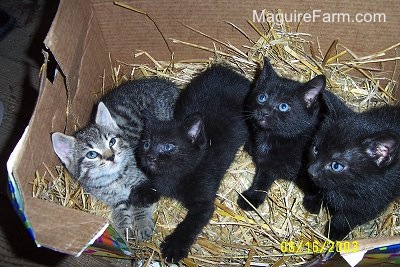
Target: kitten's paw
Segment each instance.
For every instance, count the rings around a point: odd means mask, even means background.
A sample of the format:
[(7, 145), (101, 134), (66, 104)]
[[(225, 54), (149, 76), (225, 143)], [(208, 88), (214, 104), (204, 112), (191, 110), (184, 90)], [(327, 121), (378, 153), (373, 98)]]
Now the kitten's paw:
[(325, 236), (329, 237), (330, 240), (335, 241), (340, 241), (342, 240), (349, 234), (350, 230), (348, 230), (341, 228), (336, 228), (332, 226), (329, 229), (329, 224), (327, 224), (325, 228)]
[(143, 219), (139, 221), (134, 222), (133, 232), (134, 236), (133, 237), (138, 241), (142, 241), (150, 239), (153, 233), (155, 226), (154, 222), (152, 218), (146, 218), (148, 219)]
[(258, 191), (252, 190), (254, 189), (250, 189), (243, 192), (242, 193), (243, 197), (239, 196), (237, 203), (241, 209), (249, 211), (255, 210), (254, 209), (244, 198), (245, 198), (256, 208), (257, 208), (264, 202), (266, 195), (266, 193)]
[(114, 227), (115, 229), (119, 234), (122, 238), (127, 239), (131, 238), (134, 236), (134, 232), (132, 228), (132, 224), (130, 220), (115, 220), (114, 218)]
[(159, 193), (157, 192), (153, 189), (148, 184), (144, 184), (131, 191), (129, 198), (130, 203), (134, 206), (139, 207), (145, 207), (158, 201), (160, 197)]
[(176, 263), (185, 258), (188, 256), (190, 245), (186, 245), (186, 242), (180, 238), (176, 238), (173, 234), (168, 236), (167, 236), (161, 246), (160, 245), (163, 259), (164, 258), (166, 262), (171, 263)]
[(303, 198), (303, 205), (306, 210), (312, 214), (319, 214), (321, 208), (322, 200), (316, 195), (305, 195)]
[(339, 241), (344, 239), (354, 227), (356, 224), (352, 219), (352, 215), (350, 214), (346, 214), (346, 215), (339, 211), (339, 215), (336, 213), (333, 214), (331, 218), (330, 225), (328, 221), (325, 227), (325, 234), (330, 240), (335, 241)]

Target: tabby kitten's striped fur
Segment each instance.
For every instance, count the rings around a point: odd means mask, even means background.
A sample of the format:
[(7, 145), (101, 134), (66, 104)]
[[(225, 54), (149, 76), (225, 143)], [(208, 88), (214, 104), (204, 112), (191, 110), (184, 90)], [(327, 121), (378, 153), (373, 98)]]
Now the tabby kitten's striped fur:
[(139, 241), (150, 237), (154, 228), (154, 224), (152, 216), (153, 204), (142, 207), (132, 206), (128, 199), (131, 190), (147, 180), (146, 176), (137, 168), (135, 156), (135, 152), (143, 126), (143, 111), (150, 112), (163, 121), (172, 117), (173, 106), (178, 94), (178, 89), (173, 83), (157, 78), (141, 79), (125, 83), (118, 87), (102, 98), (98, 105), (95, 120), (86, 127), (76, 132), (72, 137), (59, 132), (52, 134), (52, 141), (54, 150), (71, 175), (83, 186), (86, 191), (112, 208), (112, 219), (114, 227), (121, 235), (125, 237), (125, 229)]

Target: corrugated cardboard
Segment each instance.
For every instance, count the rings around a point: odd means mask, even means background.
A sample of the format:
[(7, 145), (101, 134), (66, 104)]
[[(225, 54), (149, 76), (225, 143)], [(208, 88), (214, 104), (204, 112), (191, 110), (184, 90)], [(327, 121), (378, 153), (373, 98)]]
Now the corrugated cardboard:
[[(69, 135), (75, 130), (73, 126), (77, 123), (82, 126), (86, 124), (93, 106), (96, 101), (92, 91), (101, 88), (102, 77), (105, 72), (106, 84), (110, 84), (109, 57), (127, 62), (134, 62), (133, 54), (138, 50), (145, 50), (158, 60), (170, 60), (171, 54), (153, 23), (144, 15), (114, 5), (112, 1), (98, 0), (87, 1), (77, 0), (62, 0), (53, 23), (44, 43), (57, 62), (59, 68), (52, 84), (43, 73), (39, 98), (25, 137), (20, 142), (21, 147), (11, 166), (11, 179), (16, 179), (17, 189), (22, 192), (23, 202), (18, 205), (29, 221), (38, 244), (73, 255), (78, 255), (108, 223), (103, 219), (80, 211), (72, 210), (41, 200), (33, 198), (30, 183), (33, 179), (36, 171), (44, 172), (44, 164), (60, 164), (52, 150), (50, 134), (56, 131), (64, 131)], [(386, 14), (387, 23), (343, 23), (331, 24), (320, 21), (301, 24), (300, 31), (312, 34), (314, 38), (318, 37), (322, 51), (326, 51), (334, 39), (339, 38), (342, 43), (359, 55), (364, 55), (381, 50), (400, 41), (399, 34), (400, 17), (398, 13), (400, 9), (400, 2), (395, 0), (391, 1), (331, 1), (231, 1), (149, 1), (141, 0), (137, 1), (123, 1), (128, 5), (148, 13), (156, 22), (167, 39), (176, 59), (208, 58), (210, 55), (202, 51), (172, 43), (169, 37), (209, 46), (211, 41), (183, 27), (180, 23), (199, 29), (213, 37), (239, 45), (246, 43), (246, 39), (223, 21), (229, 21), (243, 29), (252, 37), (256, 36), (245, 20), (252, 20), (253, 10), (273, 10), (279, 8), (286, 12), (303, 12), (314, 9), (324, 12), (347, 12), (353, 14), (360, 12), (380, 12)], [(385, 69), (393, 69), (389, 63), (384, 65)]]

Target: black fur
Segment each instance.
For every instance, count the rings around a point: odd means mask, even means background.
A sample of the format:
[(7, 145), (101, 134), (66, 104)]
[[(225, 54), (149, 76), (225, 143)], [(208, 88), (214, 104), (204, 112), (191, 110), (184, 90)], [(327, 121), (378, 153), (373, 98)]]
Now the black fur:
[[(376, 218), (390, 203), (400, 196), (400, 163), (399, 158), (400, 134), (400, 107), (382, 107), (359, 113), (338, 111), (336, 115), (329, 118), (323, 123), (315, 138), (315, 142), (308, 171), (312, 179), (319, 188), (324, 203), (330, 212), (331, 218), (329, 238), (333, 240), (341, 240), (355, 227)], [(329, 224), (327, 225), (326, 234), (328, 235)]]
[[(306, 194), (304, 205), (310, 212), (315, 212), (314, 202), (322, 203), (314, 191), (314, 187), (307, 174), (307, 152), (317, 127), (323, 118), (324, 114), (333, 107), (343, 105), (336, 96), (325, 90), (325, 77), (321, 75), (317, 76), (305, 84), (278, 76), (270, 64), (266, 57), (263, 68), (254, 88), (246, 101), (246, 112), (249, 118), (251, 136), (245, 147), (252, 157), (256, 165), (256, 172), (251, 187), (241, 194), (256, 208), (264, 202), (268, 191), (273, 182), (278, 179), (284, 179), (295, 181)], [(239, 196), (238, 203), (241, 208), (247, 210), (253, 210), (252, 206), (243, 198)]]
[(214, 65), (193, 79), (177, 101), (174, 113), (174, 120), (162, 122), (150, 117), (145, 121), (145, 127), (141, 142), (138, 149), (138, 157), (142, 167), (152, 181), (148, 186), (131, 194), (131, 201), (141, 201), (147, 197), (150, 201), (156, 201), (161, 196), (177, 199), (188, 209), (188, 213), (172, 234), (167, 237), (161, 245), (162, 254), (167, 262), (177, 262), (187, 256), (190, 248), (197, 236), (212, 217), (214, 210), (214, 200), (222, 178), (233, 160), (238, 149), (248, 138), (247, 126), (242, 114), (243, 102), (250, 89), (250, 82), (241, 75), (227, 67), (219, 65)]

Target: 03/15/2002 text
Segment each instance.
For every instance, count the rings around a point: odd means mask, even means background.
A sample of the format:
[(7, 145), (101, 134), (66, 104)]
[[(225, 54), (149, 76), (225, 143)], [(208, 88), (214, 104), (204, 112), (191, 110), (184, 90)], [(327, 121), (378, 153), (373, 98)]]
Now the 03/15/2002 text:
[(359, 252), (358, 241), (333, 241), (327, 240), (323, 242), (317, 241), (286, 241), (280, 242), (280, 250), (284, 253), (314, 253), (333, 252), (346, 253)]

